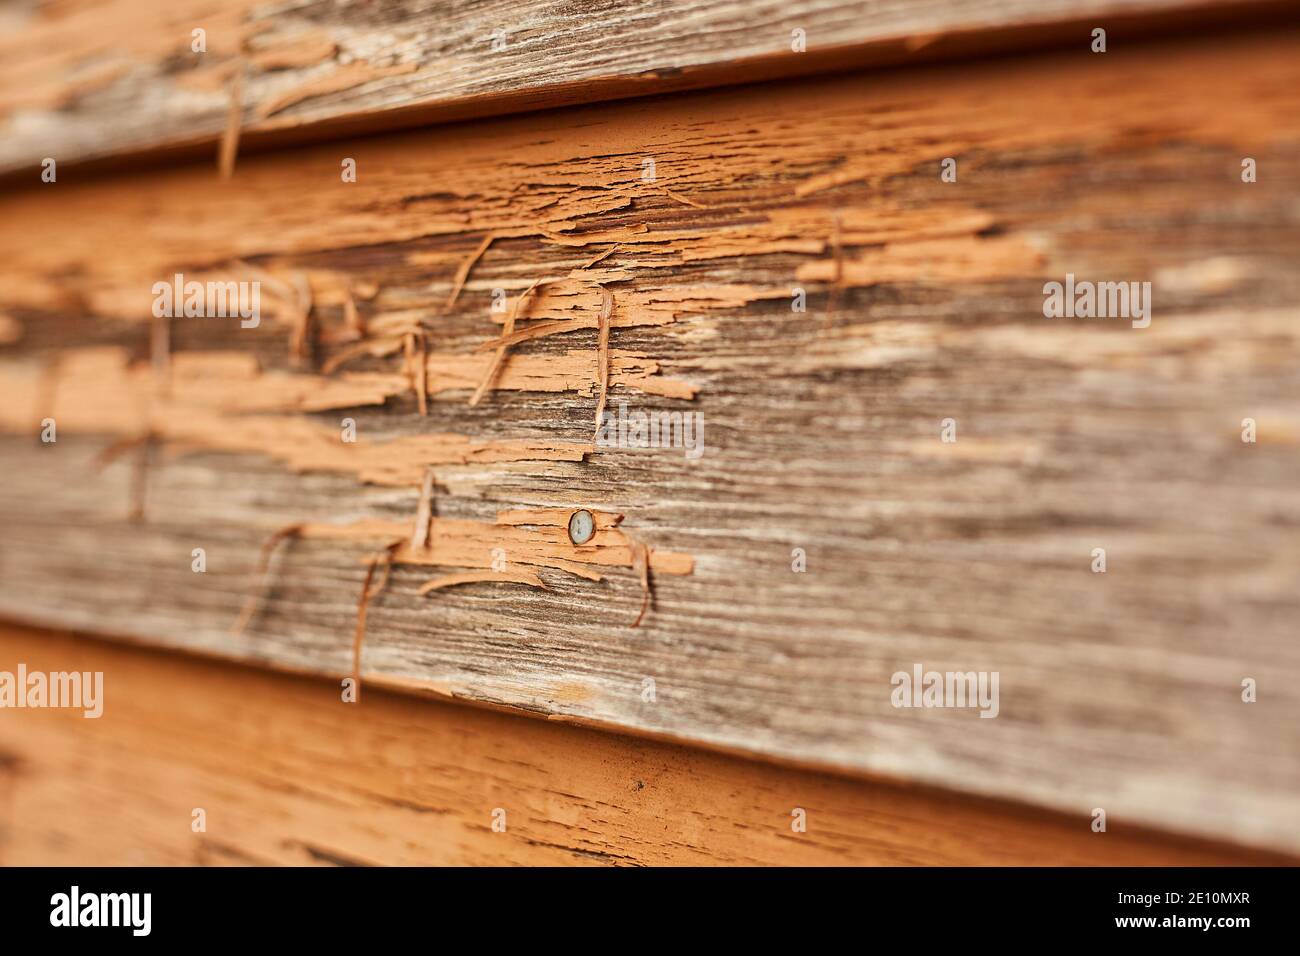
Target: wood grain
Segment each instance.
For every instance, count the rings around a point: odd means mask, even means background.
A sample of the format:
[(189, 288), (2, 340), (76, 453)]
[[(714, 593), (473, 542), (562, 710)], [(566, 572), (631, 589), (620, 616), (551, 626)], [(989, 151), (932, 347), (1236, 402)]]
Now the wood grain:
[[(421, 3), (393, 0), (384, 3), (248, 0), (92, 0), (74, 3), (49, 1), (9, 7), (0, 30), (0, 171), (37, 170), (46, 156), (64, 164), (109, 156), (155, 153), (161, 148), (206, 148), (211, 155), (228, 126), (233, 97), (244, 149), (299, 138), (398, 127), (781, 76), (801, 75), (851, 64), (879, 66), (1070, 40), (1085, 49), (1092, 27), (1102, 25), (1126, 37), (1199, 19), (1240, 20), (1277, 4), (1195, 0), (914, 0), (905, 4), (884, 0), (646, 0), (633, 4), (610, 0), (572, 4), (535, 0)], [(194, 53), (192, 30), (205, 29), (205, 52)], [(805, 31), (805, 52), (791, 49), (794, 29)]]
[[(1080, 820), (1101, 806), (1111, 819), (1295, 851), (1300, 769), (1300, 652), (1296, 648), (1300, 421), (1298, 229), (1300, 37), (1284, 31), (1133, 48), (820, 80), (584, 108), (252, 157), (228, 185), (198, 167), (25, 188), (1, 200), (0, 307), (16, 328), (1, 363), (0, 612), (21, 618), (336, 677), (352, 673), (359, 596), (369, 563), (413, 530), (426, 468), (436, 471), (429, 546), (399, 553), (385, 589), (369, 601), (359, 664), (364, 680), (735, 750), (1050, 806)], [(603, 289), (611, 292), (609, 407), (702, 412), (706, 454), (593, 447)], [(151, 286), (175, 274), (265, 280), (267, 311), (256, 330), (229, 319), (177, 319), (152, 363)], [(1043, 283), (1066, 277), (1153, 282), (1153, 324), (1043, 318)], [(918, 664), (937, 671), (999, 671), (1001, 715), (892, 707), (890, 675)], [(571, 548), (559, 516), (581, 507), (623, 520), (587, 553)], [(505, 338), (494, 289), (514, 304), (533, 288), (497, 376), (477, 406), (468, 402)], [(510, 577), (419, 591), (441, 575), (491, 576), (498, 548)], [(301, 528), (260, 571), (262, 544), (285, 527)], [(256, 612), (238, 638), (230, 629), (252, 595)], [(46, 416), (58, 420), (57, 444), (36, 440)], [(1258, 160), (1259, 182), (1241, 182), (1242, 156)], [(641, 572), (642, 546), (651, 549), (648, 612)], [(339, 181), (344, 156), (358, 160), (358, 182)], [(940, 181), (942, 158), (958, 159), (958, 182)], [(357, 421), (358, 443), (340, 443), (342, 418)], [(1258, 421), (1259, 442), (1240, 441), (1244, 417)], [(1242, 679), (1258, 681), (1258, 703), (1241, 702)], [(1090, 571), (1097, 547), (1108, 550), (1107, 574)], [(957, 422), (957, 443), (939, 440), (944, 419)], [(792, 572), (792, 549), (806, 550), (807, 573)], [(207, 550), (207, 573), (190, 570), (197, 547)], [(796, 288), (808, 292), (808, 312), (791, 311)]]
[[(1123, 825), (1093, 834), (1086, 821), (1013, 806), (767, 765), (681, 747), (377, 692), (354, 704), (342, 703), (334, 684), (120, 647), (55, 633), (6, 628), (0, 631), (0, 669), (13, 671), (20, 660), (33, 669), (104, 672), (104, 716), (89, 720), (63, 710), (0, 710), (0, 865), (1018, 865), (1209, 865), (1289, 862), (1283, 857), (1169, 838)], [(805, 810), (806, 832), (792, 830), (794, 808)], [(505, 810), (505, 832), (492, 831), (493, 810)], [(206, 831), (192, 830), (194, 808), (204, 809)]]

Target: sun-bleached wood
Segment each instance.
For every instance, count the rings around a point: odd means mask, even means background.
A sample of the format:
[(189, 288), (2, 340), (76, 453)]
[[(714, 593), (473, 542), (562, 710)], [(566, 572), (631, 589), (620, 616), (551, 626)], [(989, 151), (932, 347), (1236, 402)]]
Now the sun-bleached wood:
[[(1046, 805), (1086, 824), (1098, 806), (1110, 819), (1295, 850), (1300, 775), (1300, 651), (1295, 644), (1300, 404), (1296, 192), (1300, 39), (1278, 32), (898, 72), (883, 83), (853, 76), (582, 108), (250, 157), (225, 185), (205, 166), (17, 189), (0, 198), (0, 309), (11, 322), (1, 360), (0, 609), (5, 615), (342, 678), (359, 658), (362, 679), (719, 747)], [(705, 455), (592, 447), (605, 291), (610, 294), (608, 406), (703, 413)], [(267, 309), (257, 330), (228, 319), (176, 319), (167, 350), (150, 316), (152, 285), (176, 274), (264, 281)], [(1043, 318), (1043, 283), (1066, 277), (1153, 282), (1152, 324)], [(892, 707), (890, 676), (913, 668), (1001, 673), (1001, 715)], [(515, 304), (532, 288), (496, 377), (473, 406), (510, 315), (492, 311), (498, 288)], [(605, 526), (589, 551), (571, 549), (563, 525), (574, 508), (591, 508)], [(392, 545), (392, 568), (356, 642), (359, 594)], [(427, 546), (410, 546), (427, 468), (435, 469)], [(637, 628), (644, 548), (654, 597)], [(263, 543), (290, 526), (266, 573), (258, 568)], [(340, 182), (341, 157), (357, 159), (357, 183)], [(38, 441), (44, 417), (58, 421), (57, 444)], [(1242, 157), (1258, 161), (1258, 182), (1241, 181)], [(359, 442), (340, 442), (342, 419), (356, 420)], [(1258, 443), (1241, 442), (1242, 419), (1258, 422)], [(957, 182), (940, 179), (943, 158), (957, 158)], [(1241, 702), (1244, 679), (1258, 682), (1258, 703)], [(1092, 573), (1095, 548), (1107, 549), (1108, 572)], [(237, 637), (231, 629), (252, 596), (253, 613)], [(205, 548), (207, 572), (191, 571), (193, 548)], [(939, 440), (950, 417), (959, 440)]]
[[(232, 100), (244, 145), (404, 126), (822, 71), (847, 65), (878, 66), (1070, 41), (1085, 49), (1095, 26), (1109, 27), (1120, 44), (1151, 28), (1168, 29), (1198, 19), (1241, 21), (1278, 5), (1238, 0), (857, 0), (592, 0), (576, 5), (543, 0), (444, 2), (329, 3), (234, 0), (91, 0), (75, 4), (14, 4), (0, 17), (0, 172), (37, 171), (45, 157), (64, 165), (93, 158), (147, 153), (163, 147), (208, 150), (230, 129)], [(197, 28), (203, 30), (203, 52), (195, 52)]]

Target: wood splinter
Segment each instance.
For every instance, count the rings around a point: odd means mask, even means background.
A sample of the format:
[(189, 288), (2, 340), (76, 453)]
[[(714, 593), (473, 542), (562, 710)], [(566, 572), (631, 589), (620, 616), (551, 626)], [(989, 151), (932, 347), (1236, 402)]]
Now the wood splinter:
[[(237, 269), (252, 276), (272, 295), (287, 305), (290, 310), (288, 352), (290, 363), (295, 368), (312, 367), (316, 349), (318, 328), (314, 319), (315, 305), (313, 291), (310, 279), (305, 272), (293, 272), (287, 281), (264, 268), (240, 259), (234, 259), (231, 264)], [(348, 322), (358, 322), (355, 305), (349, 288), (345, 302), (345, 314), (348, 314), (348, 303), (351, 303), (351, 317)]]
[(615, 242), (607, 249), (598, 254), (578, 267), (578, 271), (584, 271), (601, 262), (608, 258), (620, 248), (621, 243)]
[(344, 290), (343, 314), (344, 320), (344, 326), (350, 336), (357, 341), (364, 340), (367, 335), (367, 326), (364, 318), (358, 310), (351, 280), (349, 280)]
[(268, 576), (272, 554), (282, 541), (299, 536), (303, 529), (303, 525), (295, 524), (286, 526), (272, 533), (263, 545), (259, 558), (256, 574), (261, 580), (259, 588), (249, 596), (230, 632), (232, 637), (240, 637), (255, 613), (269, 587)]
[(508, 583), (521, 584), (546, 590), (551, 590), (536, 572), (526, 569), (511, 571), (475, 571), (455, 573), (441, 576), (425, 583), (418, 589), (418, 593), (423, 596), (444, 588), (465, 584), (480, 583)]
[[(469, 406), (476, 406), (495, 379), (508, 349), (508, 345), (501, 345), (497, 349), (481, 382), (469, 400)], [(540, 285), (547, 284), (550, 280), (535, 279), (515, 301), (503, 327), (503, 338), (513, 335), (515, 322), (522, 305)]]
[(490, 233), (483, 238), (480, 244), (459, 268), (453, 280), (452, 289), (444, 306), (444, 310), (449, 309), (454, 305), (467, 280), (472, 268), (485, 253), (496, 237)]
[(432, 512), (433, 489), (435, 480), (434, 469), (430, 466), (426, 468), (417, 509), (415, 523), (410, 540), (410, 548), (414, 550), (423, 549), (428, 542)]
[(425, 334), (421, 332), (410, 332), (404, 337), (403, 346), (407, 370), (412, 382), (412, 388), (416, 396), (418, 411), (422, 417), (427, 417), (428, 412), (427, 399), (427, 346)]
[(98, 473), (122, 455), (131, 450), (138, 449), (139, 453), (135, 463), (132, 482), (131, 505), (128, 518), (131, 522), (139, 523), (145, 520), (145, 505), (147, 494), (149, 469), (152, 462), (154, 445), (160, 436), (150, 428), (142, 434), (122, 439), (111, 444), (101, 451), (94, 460), (93, 466)]
[(220, 143), (218, 158), (219, 176), (224, 180), (232, 179), (242, 128), (242, 120), (244, 89), (243, 62), (237, 65), (230, 87), (230, 102), (226, 125)]
[(602, 419), (606, 403), (609, 375), (609, 344), (610, 318), (613, 308), (613, 295), (606, 287), (600, 286), (603, 299), (598, 321), (599, 325), (597, 356), (599, 389), (599, 393), (595, 416), (596, 440), (599, 436)]
[(290, 331), (289, 354), (292, 366), (299, 368), (310, 368), (315, 351), (314, 335), (315, 329), (312, 319), (314, 308), (312, 289), (309, 281), (303, 273), (295, 273), (292, 278), (292, 298), (294, 313)]
[(650, 568), (651, 553), (652, 549), (647, 545), (633, 542), (633, 563), (637, 563), (636, 554), (640, 553), (640, 578), (642, 589), (642, 602), (638, 615), (630, 627), (635, 628), (640, 625), (650, 605), (652, 595), (651, 591)]
[[(481, 382), (469, 400), (469, 406), (476, 406), (495, 379), (510, 346), (516, 322), (523, 304), (536, 289), (556, 281), (552, 279), (538, 279), (533, 281), (515, 301), (503, 327), (495, 354)], [(620, 247), (618, 242), (605, 249), (578, 268), (586, 269), (608, 258)], [(612, 310), (612, 295), (601, 286), (605, 301), (602, 311), (602, 322), (607, 324), (609, 315)], [(608, 374), (608, 354), (602, 363), (606, 382)], [(602, 335), (607, 354), (608, 330), (605, 326)], [(485, 249), (492, 237), (488, 236), (480, 250)], [(472, 265), (476, 254), (467, 265)], [(599, 427), (599, 411), (597, 417), (597, 427)], [(454, 300), (454, 294), (449, 303)]]
[(710, 209), (715, 207), (700, 203), (672, 190), (662, 186), (655, 186), (658, 190), (680, 204), (697, 209)]
[[(370, 556), (367, 562), (367, 569), (358, 601), (356, 626), (354, 636), (351, 675), (353, 682), (354, 702), (360, 699), (361, 680), (360, 667), (362, 649), (365, 635), (367, 614), (370, 603), (384, 591), (389, 581), (394, 554), (401, 545), (401, 541), (391, 543), (385, 550)], [(378, 583), (371, 588), (376, 570), (382, 566), (382, 577)]]

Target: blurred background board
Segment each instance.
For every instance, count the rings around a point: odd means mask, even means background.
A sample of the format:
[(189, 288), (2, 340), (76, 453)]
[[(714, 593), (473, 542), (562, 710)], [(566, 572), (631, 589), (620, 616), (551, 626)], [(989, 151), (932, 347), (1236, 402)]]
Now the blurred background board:
[[(71, 668), (108, 674), (104, 715), (90, 721), (68, 710), (14, 711), (0, 720), (0, 865), (324, 865), (1228, 865), (1289, 863), (1287, 857), (1161, 836), (1121, 823), (1098, 835), (1080, 821), (1001, 803), (965, 799), (929, 790), (855, 781), (676, 746), (378, 692), (352, 706), (322, 682), (8, 626), (0, 630), (0, 667)], [(795, 832), (796, 810), (802, 810), (806, 830)]]
[(267, 0), (15, 0), (0, 11), (0, 172), (36, 169), (46, 156), (62, 163), (175, 149), (210, 148), (231, 124), (232, 105), (247, 146), (415, 125), (861, 66), (883, 66), (1086, 39), (1096, 25), (1127, 36), (1235, 21), (1286, 5), (1235, 0), (932, 0), (642, 0), (593, 0), (576, 5), (546, 0), (470, 0), (466, 2)]

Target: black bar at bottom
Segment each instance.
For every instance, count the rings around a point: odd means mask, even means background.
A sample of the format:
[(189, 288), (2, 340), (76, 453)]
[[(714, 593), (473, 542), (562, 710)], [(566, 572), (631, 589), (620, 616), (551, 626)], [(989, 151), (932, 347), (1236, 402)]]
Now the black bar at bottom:
[(1039, 938), (1045, 928), (1062, 941), (1089, 938), (1186, 941), (1194, 937), (1230, 945), (1261, 929), (1276, 934), (1290, 925), (1296, 870), (1287, 868), (1035, 869), (582, 870), (496, 869), (30, 869), (0, 869), (0, 914), (6, 943), (76, 937), (77, 942), (162, 940), (170, 943), (283, 942), (336, 945), (360, 932), (373, 944), (422, 939), (441, 948), (464, 932), (496, 947), (508, 936), (553, 945), (560, 930), (570, 942), (619, 947), (675, 938), (694, 925), (732, 938), (766, 932), (778, 925), (828, 942), (842, 932), (862, 941), (880, 936), (949, 938), (969, 932), (970, 943)]

